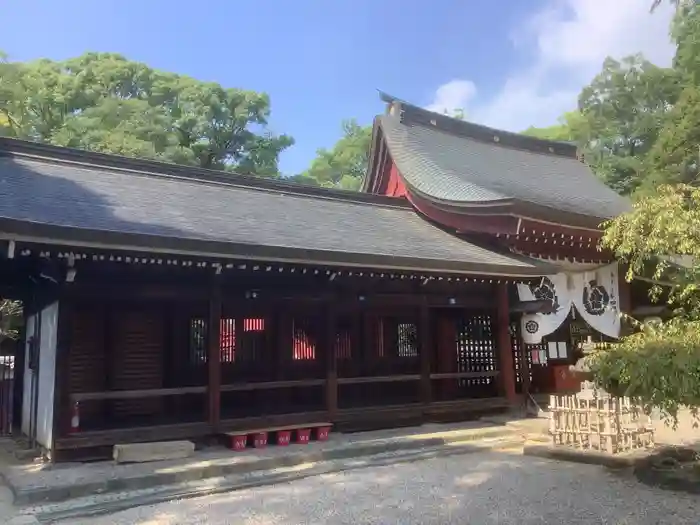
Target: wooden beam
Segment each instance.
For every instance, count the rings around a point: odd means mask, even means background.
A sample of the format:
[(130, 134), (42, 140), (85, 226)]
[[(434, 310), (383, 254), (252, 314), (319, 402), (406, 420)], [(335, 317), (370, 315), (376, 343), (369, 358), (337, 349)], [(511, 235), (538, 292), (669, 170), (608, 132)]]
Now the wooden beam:
[(509, 301), (508, 284), (500, 284), (497, 288), (497, 344), (500, 369), (501, 386), (504, 394), (507, 400), (512, 402), (517, 399), (515, 379), (514, 363), (511, 338), (509, 329), (510, 323)]
[(436, 349), (431, 336), (430, 313), (429, 306), (425, 302), (420, 308), (420, 314), (418, 331), (419, 333), (419, 353), (421, 374), (420, 397), (423, 403), (430, 403), (432, 398), (431, 387), (431, 356)]
[(338, 314), (335, 308), (329, 305), (327, 312), (324, 342), (324, 350), (326, 366), (326, 409), (329, 415), (330, 421), (335, 421), (338, 410), (338, 385), (337, 358), (335, 350), (335, 344), (338, 318)]
[(188, 394), (203, 394), (207, 391), (207, 387), (201, 386), (195, 386), (191, 387), (166, 388), (160, 389), (149, 389), (96, 392), (71, 394), (70, 399), (72, 402), (77, 401), (103, 400), (143, 399), (142, 398), (173, 396)]
[(221, 385), (220, 389), (221, 392), (244, 391), (264, 390), (284, 388), (299, 388), (316, 386), (320, 386), (326, 383), (326, 379), (304, 379), (302, 380), (286, 380), (250, 383), (237, 383)]
[(403, 374), (401, 375), (377, 376), (351, 377), (346, 377), (337, 379), (337, 383), (342, 385), (353, 384), (367, 384), (376, 383), (399, 382), (421, 381), (421, 374)]
[(209, 303), (208, 328), (208, 422), (214, 432), (218, 430), (220, 419), (221, 376), (220, 333), (221, 305), (221, 289), (216, 283), (212, 288)]
[(437, 373), (430, 374), (430, 380), (453, 379), (467, 379), (480, 378), (497, 377), (501, 374), (499, 371), (486, 371), (482, 372), (459, 372)]

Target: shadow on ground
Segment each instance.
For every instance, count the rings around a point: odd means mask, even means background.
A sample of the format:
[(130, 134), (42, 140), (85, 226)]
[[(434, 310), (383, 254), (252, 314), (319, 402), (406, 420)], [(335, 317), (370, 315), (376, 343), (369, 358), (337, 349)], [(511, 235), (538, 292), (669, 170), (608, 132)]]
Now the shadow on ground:
[(601, 523), (635, 525), (663, 523), (697, 524), (697, 496), (666, 492), (639, 484), (629, 477), (614, 476), (597, 466), (561, 463), (511, 454), (490, 452), (443, 458), (322, 475), (288, 483), (137, 508), (116, 514), (83, 520), (70, 520), (76, 525), (136, 524), (149, 525), (223, 524), (258, 525), (399, 523), (404, 524), (528, 524)]

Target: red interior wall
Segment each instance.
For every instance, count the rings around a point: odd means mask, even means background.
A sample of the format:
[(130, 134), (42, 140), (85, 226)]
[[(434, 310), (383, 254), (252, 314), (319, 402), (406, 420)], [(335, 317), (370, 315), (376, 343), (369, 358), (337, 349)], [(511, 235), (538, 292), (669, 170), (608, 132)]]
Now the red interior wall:
[(385, 177), (386, 183), (382, 185), (384, 190), (383, 193), (388, 196), (397, 197), (405, 197), (407, 192), (396, 165), (392, 162), (388, 167)]

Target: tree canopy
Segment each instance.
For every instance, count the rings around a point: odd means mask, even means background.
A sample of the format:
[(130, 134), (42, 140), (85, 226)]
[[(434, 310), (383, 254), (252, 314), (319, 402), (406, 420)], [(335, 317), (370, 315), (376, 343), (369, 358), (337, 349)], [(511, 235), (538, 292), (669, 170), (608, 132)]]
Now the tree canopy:
[(681, 406), (700, 407), (700, 189), (683, 185), (678, 186), (662, 185), (656, 194), (642, 197), (635, 204), (632, 212), (612, 220), (606, 229), (603, 244), (629, 265), (627, 278), (646, 277), (661, 283), (652, 288), (652, 293), (657, 299), (663, 290), (669, 307), (676, 310), (675, 317), (664, 323), (637, 326), (638, 330), (607, 349), (594, 354), (590, 361), (592, 371), (597, 381), (606, 389), (641, 400), (648, 407), (661, 407), (662, 414), (674, 419)]
[(21, 323), (22, 307), (21, 303), (18, 301), (9, 300), (0, 298), (0, 344), (6, 339), (15, 339), (19, 336)]
[(548, 127), (538, 128), (532, 126), (521, 133), (526, 135), (541, 139), (556, 141), (571, 142), (577, 142), (584, 134), (582, 127), (585, 123), (581, 114), (577, 111), (570, 111), (559, 117), (557, 124)]
[(270, 99), (266, 94), (232, 88), (154, 69), (142, 63), (131, 61), (120, 55), (109, 53), (87, 53), (79, 57), (63, 61), (40, 60), (26, 63), (0, 61), (0, 130), (5, 135), (83, 149), (160, 160), (221, 170), (231, 170), (268, 177), (278, 177), (277, 162), (279, 153), (294, 143), (290, 136), (273, 134), (266, 129), (270, 112)]
[[(671, 27), (678, 46), (671, 73), (654, 72), (654, 78), (661, 79), (667, 97), (665, 104), (647, 105), (648, 110), (634, 121), (645, 123), (642, 148), (634, 153), (642, 179), (636, 183), (639, 189), (632, 211), (607, 223), (602, 245), (628, 264), (627, 278), (643, 277), (656, 283), (652, 288), (653, 299), (663, 297), (675, 314), (665, 322), (637, 326), (637, 331), (605, 350), (597, 352), (589, 359), (596, 382), (612, 391), (638, 399), (646, 406), (660, 408), (663, 414), (675, 422), (679, 407), (688, 406), (697, 414), (700, 407), (700, 190), (699, 186), (700, 140), (700, 62), (694, 54), (700, 38), (700, 6), (694, 2), (678, 2), (678, 10)], [(659, 89), (657, 84), (650, 91)]]
[(323, 148), (319, 149), (308, 170), (303, 173), (297, 180), (304, 182), (304, 180), (314, 181), (322, 186), (335, 187), (352, 190), (358, 190), (367, 169), (372, 131), (372, 126), (361, 126), (353, 119), (342, 122), (343, 135), (330, 150)]

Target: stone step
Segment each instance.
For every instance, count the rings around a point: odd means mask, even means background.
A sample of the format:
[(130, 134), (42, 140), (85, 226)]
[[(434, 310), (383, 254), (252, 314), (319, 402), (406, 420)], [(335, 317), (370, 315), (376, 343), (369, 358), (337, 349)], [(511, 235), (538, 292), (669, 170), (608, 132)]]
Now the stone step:
[(113, 450), (113, 458), (116, 463), (137, 463), (166, 460), (179, 459), (184, 459), (194, 454), (195, 446), (193, 442), (189, 441), (169, 441), (165, 442), (154, 442), (144, 443), (122, 444), (114, 445)]

